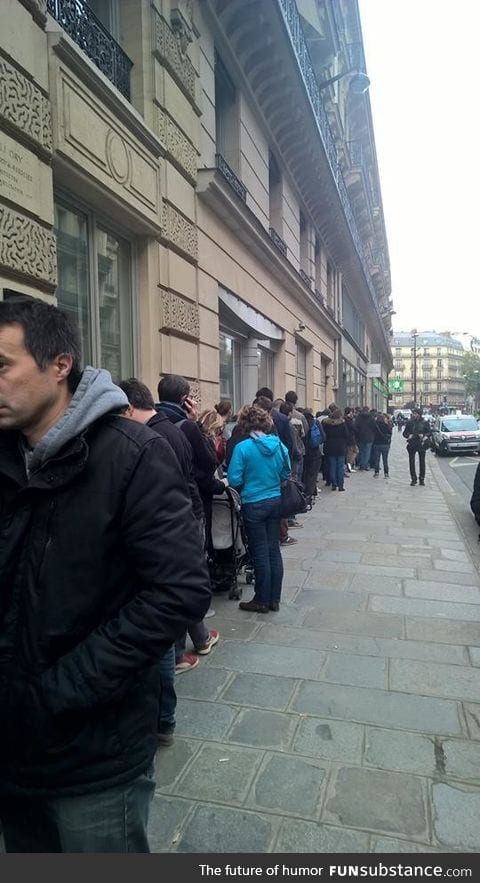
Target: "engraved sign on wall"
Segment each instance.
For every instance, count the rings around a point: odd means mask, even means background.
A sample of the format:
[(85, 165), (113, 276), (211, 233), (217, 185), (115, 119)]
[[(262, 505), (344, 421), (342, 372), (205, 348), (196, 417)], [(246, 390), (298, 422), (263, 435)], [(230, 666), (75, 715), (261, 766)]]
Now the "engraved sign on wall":
[(27, 209), (34, 210), (36, 190), (35, 167), (37, 160), (31, 153), (5, 134), (0, 131), (0, 195), (13, 202), (18, 203)]

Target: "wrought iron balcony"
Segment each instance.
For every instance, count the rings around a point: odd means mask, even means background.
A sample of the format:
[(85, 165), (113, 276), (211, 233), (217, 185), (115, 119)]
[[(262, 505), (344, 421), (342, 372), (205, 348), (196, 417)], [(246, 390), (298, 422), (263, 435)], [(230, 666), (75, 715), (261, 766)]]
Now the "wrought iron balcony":
[(338, 190), (340, 199), (357, 253), (361, 263), (365, 279), (373, 301), (376, 302), (376, 294), (366, 260), (363, 243), (359, 234), (347, 190), (339, 164), (334, 140), (323, 101), (310, 57), (299, 14), (297, 9), (296, 0), (277, 0), (281, 10), (312, 108), (325, 152), (330, 164), (332, 174)]
[(242, 201), (246, 203), (247, 193), (247, 189), (241, 180), (236, 175), (221, 154), (216, 154), (216, 165), (218, 170)]
[(269, 230), (269, 234), (272, 241), (278, 250), (287, 258), (287, 245), (285, 241), (279, 235), (274, 228), (270, 227)]
[(96, 16), (85, 0), (47, 0), (47, 10), (63, 29), (121, 93), (126, 99), (130, 101), (130, 73), (133, 63)]
[(312, 278), (302, 269), (300, 269), (299, 273), (306, 285), (310, 288), (312, 287)]

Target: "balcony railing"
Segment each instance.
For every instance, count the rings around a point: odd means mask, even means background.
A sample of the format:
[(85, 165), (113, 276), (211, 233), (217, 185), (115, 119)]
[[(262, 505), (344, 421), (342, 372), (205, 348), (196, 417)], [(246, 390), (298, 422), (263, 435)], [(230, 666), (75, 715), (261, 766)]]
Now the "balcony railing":
[(246, 202), (247, 194), (247, 189), (241, 180), (236, 175), (221, 154), (216, 154), (216, 165), (218, 170), (230, 186), (243, 202)]
[(130, 101), (130, 73), (133, 63), (107, 30), (95, 15), (85, 0), (47, 0), (47, 10), (60, 25), (63, 29), (121, 93), (126, 99)]
[(269, 233), (270, 237), (273, 243), (280, 252), (287, 258), (287, 244), (280, 236), (273, 227), (269, 227)]
[(300, 269), (299, 273), (306, 285), (310, 288), (312, 287), (312, 278), (302, 269)]
[(362, 242), (359, 234), (341, 169), (339, 165), (335, 143), (330, 127), (326, 111), (313, 68), (295, 0), (277, 0), (281, 9), (302, 76), (318, 127), (324, 149), (330, 165), (332, 174), (338, 190), (341, 202), (358, 256), (361, 262), (364, 274), (372, 299), (376, 304), (376, 294), (368, 267)]

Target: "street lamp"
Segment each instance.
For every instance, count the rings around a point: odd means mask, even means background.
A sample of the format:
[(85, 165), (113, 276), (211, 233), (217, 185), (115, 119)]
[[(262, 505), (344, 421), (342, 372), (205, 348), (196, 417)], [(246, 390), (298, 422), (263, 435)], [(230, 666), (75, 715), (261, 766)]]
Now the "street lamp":
[(349, 88), (352, 93), (358, 95), (364, 94), (370, 88), (370, 81), (366, 73), (358, 70), (358, 68), (351, 68), (326, 80), (318, 85), (319, 90), (322, 90), (348, 75), (352, 75), (352, 77)]
[(413, 396), (413, 400), (416, 405), (417, 403), (417, 363), (416, 359), (417, 347), (417, 343), (418, 331), (414, 328), (411, 333), (414, 342), (413, 349), (413, 390), (412, 388)]

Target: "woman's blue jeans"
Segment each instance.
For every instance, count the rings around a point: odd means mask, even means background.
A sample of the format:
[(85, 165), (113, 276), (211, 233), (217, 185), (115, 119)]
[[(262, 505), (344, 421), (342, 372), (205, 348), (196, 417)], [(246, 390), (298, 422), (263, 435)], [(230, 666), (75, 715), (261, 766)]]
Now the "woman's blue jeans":
[(244, 503), (242, 509), (243, 519), (247, 536), (249, 552), (253, 562), (255, 577), (255, 598), (257, 603), (266, 605), (280, 601), (283, 576), (283, 562), (280, 550), (279, 539), (281, 501), (279, 497), (252, 503)]
[(332, 486), (336, 486), (343, 489), (344, 482), (345, 455), (340, 456), (329, 456), (329, 475)]
[(361, 442), (359, 445), (359, 467), (361, 470), (365, 470), (369, 468), (370, 457), (372, 449), (372, 442)]
[(385, 445), (374, 445), (374, 465), (375, 473), (378, 474), (380, 467), (380, 458), (382, 458), (384, 474), (388, 475), (389, 471), (388, 460), (388, 456), (390, 448), (389, 444)]

